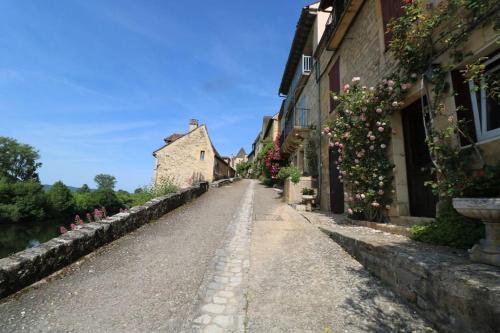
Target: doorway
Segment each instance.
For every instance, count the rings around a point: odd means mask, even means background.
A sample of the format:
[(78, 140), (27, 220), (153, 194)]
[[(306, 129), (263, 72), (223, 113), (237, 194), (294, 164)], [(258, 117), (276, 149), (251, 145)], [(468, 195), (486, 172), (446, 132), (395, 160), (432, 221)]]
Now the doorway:
[(338, 214), (344, 213), (344, 192), (343, 183), (339, 180), (340, 173), (337, 167), (337, 160), (340, 155), (336, 148), (330, 147), (329, 150), (329, 164), (330, 200), (330, 207), (332, 212)]

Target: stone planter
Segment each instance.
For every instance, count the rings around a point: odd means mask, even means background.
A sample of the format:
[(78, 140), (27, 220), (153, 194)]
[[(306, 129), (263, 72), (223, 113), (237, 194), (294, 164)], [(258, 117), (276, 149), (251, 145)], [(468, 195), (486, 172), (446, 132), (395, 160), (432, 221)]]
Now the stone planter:
[(303, 201), (306, 205), (306, 211), (312, 211), (312, 204), (315, 198), (315, 195), (308, 195), (302, 194), (302, 199)]
[(453, 198), (453, 207), (461, 214), (470, 218), (480, 219), (485, 225), (485, 239), (481, 239), (480, 244), (476, 244), (473, 248), (469, 250), (471, 260), (496, 266), (500, 266), (500, 198)]

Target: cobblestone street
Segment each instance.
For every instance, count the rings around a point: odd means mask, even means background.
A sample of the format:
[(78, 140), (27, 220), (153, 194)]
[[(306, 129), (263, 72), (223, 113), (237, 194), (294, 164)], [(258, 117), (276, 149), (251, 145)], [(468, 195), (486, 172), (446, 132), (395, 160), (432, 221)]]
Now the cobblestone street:
[(277, 192), (254, 181), (244, 180), (225, 187), (210, 190), (207, 194), (187, 205), (89, 255), (56, 275), (5, 299), (0, 304), (0, 332), (278, 332), (428, 332), (433, 331), (413, 310), (364, 270), (362, 266), (314, 226), (281, 201)]

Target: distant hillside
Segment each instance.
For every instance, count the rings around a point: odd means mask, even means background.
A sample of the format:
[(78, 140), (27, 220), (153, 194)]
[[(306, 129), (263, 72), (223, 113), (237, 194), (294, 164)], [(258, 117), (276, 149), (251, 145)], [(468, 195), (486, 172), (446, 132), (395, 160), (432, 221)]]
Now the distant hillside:
[[(80, 187), (67, 186), (70, 190), (72, 192), (76, 192), (79, 188)], [(53, 185), (49, 185), (46, 184), (42, 185), (44, 190), (45, 191), (49, 190), (52, 186)], [(90, 191), (95, 191), (95, 189), (90, 189)]]

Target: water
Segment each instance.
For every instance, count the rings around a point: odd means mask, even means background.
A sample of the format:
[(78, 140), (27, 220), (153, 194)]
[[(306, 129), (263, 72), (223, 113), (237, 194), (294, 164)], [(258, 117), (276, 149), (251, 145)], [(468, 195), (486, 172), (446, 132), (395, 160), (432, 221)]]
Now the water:
[(59, 226), (63, 224), (59, 221), (43, 221), (45, 222), (29, 223), (22, 223), (4, 224), (0, 223), (0, 258), (6, 257), (14, 253), (40, 244), (60, 235), (59, 230)]

